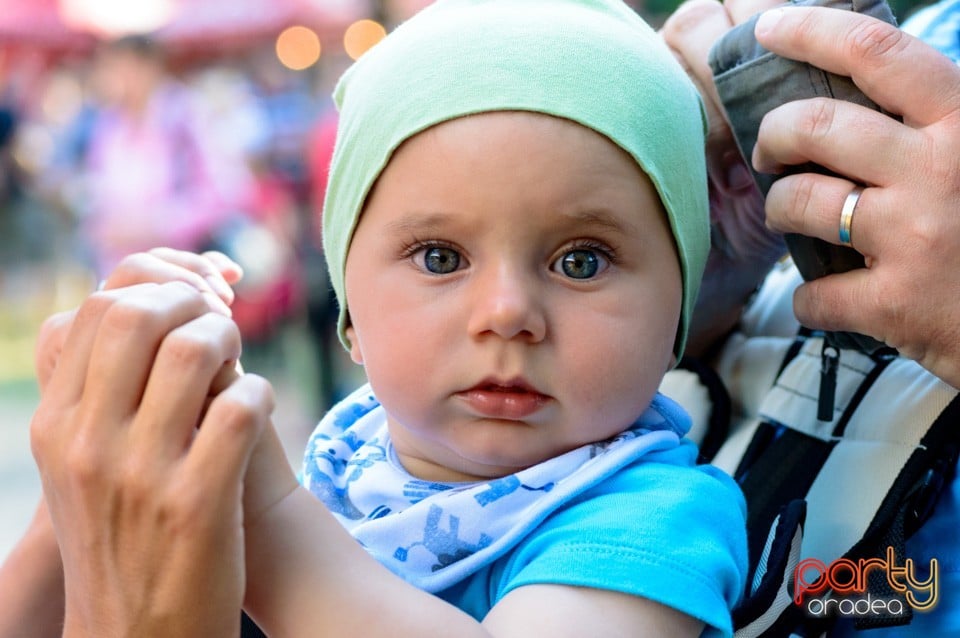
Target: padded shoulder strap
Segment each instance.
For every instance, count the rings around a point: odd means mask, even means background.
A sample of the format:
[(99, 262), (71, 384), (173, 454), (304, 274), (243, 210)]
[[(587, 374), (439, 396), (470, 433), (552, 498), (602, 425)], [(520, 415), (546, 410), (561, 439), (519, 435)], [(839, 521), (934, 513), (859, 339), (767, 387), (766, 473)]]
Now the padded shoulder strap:
[(794, 543), (799, 529), (783, 529), (789, 509), (805, 501), (807, 511), (800, 542), (800, 558), (814, 558), (828, 564), (841, 557), (880, 558), (888, 545), (903, 554), (903, 540), (925, 520), (924, 516), (956, 462), (956, 451), (960, 437), (958, 392), (929, 374), (914, 362), (891, 356), (871, 357), (848, 349), (840, 352), (833, 419), (817, 420), (822, 340), (816, 336), (805, 340), (793, 359), (786, 364), (760, 405), (762, 420), (736, 474), (747, 498), (752, 586), (734, 621), (743, 631), (763, 617), (766, 628), (762, 635), (788, 635), (799, 626), (808, 625), (803, 635), (815, 635), (823, 625), (809, 622), (795, 605), (761, 614), (772, 596), (759, 585), (767, 574), (791, 573), (791, 566), (782, 562), (790, 553), (769, 551), (771, 547)]

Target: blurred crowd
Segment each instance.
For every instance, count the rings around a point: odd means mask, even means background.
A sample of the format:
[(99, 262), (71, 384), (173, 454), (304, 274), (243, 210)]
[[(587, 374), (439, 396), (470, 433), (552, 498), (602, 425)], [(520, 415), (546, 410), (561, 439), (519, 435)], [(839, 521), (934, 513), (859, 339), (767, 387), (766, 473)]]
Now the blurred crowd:
[[(332, 82), (349, 60), (332, 57), (306, 72), (283, 67), (271, 42), (255, 45), (237, 55), (176, 59), (149, 35), (129, 35), (99, 43), (86, 55), (65, 56), (32, 65), (18, 62), (0, 66), (0, 294), (0, 341), (16, 338), (13, 318), (41, 294), (46, 300), (39, 312), (60, 310), (91, 289), (125, 254), (161, 245), (197, 251), (217, 248), (244, 266), (245, 277), (238, 286), (234, 314), (249, 345), (268, 344), (287, 321), (302, 321), (324, 341), (330, 305), (320, 251), (317, 217), (334, 136), (335, 118), (329, 96)], [(36, 326), (40, 318), (34, 313), (19, 318)]]

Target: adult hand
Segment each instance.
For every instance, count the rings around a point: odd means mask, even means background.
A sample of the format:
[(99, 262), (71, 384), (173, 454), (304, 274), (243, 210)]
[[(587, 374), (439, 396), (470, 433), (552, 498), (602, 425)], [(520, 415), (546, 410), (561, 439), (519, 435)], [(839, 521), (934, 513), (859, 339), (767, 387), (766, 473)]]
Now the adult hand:
[[(156, 248), (146, 252), (135, 253), (125, 257), (104, 281), (103, 290), (111, 290), (147, 283), (161, 284), (177, 281), (187, 284), (196, 290), (207, 303), (210, 311), (230, 316), (229, 304), (233, 302), (234, 296), (231, 286), (242, 278), (242, 268), (224, 254), (214, 251), (199, 254), (165, 248)], [(250, 464), (245, 481), (244, 496), (245, 525), (249, 525), (266, 510), (290, 492), (297, 484), (294, 474), (290, 470), (281, 444), (274, 428), (270, 427), (262, 436)], [(56, 367), (64, 343), (72, 325), (77, 311), (72, 310), (52, 315), (42, 325), (35, 351), (37, 375), (42, 392)], [(238, 375), (229, 378), (228, 371), (222, 371), (219, 384), (226, 386)]]
[[(155, 248), (145, 252), (135, 253), (123, 258), (103, 282), (102, 289), (109, 290), (145, 283), (161, 283), (180, 281), (190, 285), (203, 295), (212, 311), (231, 316), (230, 306), (235, 297), (231, 286), (237, 283), (243, 276), (241, 267), (224, 254), (214, 251), (199, 254), (167, 248)], [(35, 367), (37, 379), (42, 393), (56, 366), (65, 339), (76, 313), (76, 309), (53, 314), (41, 326), (35, 349)]]
[(224, 314), (208, 312), (210, 303), (191, 285), (179, 282), (96, 292), (79, 308), (31, 425), (32, 444), (63, 561), (66, 601), (65, 636), (134, 635), (237, 636), (244, 585), (242, 481), (252, 451), (268, 419), (274, 401), (268, 383), (250, 374), (236, 378), (234, 364), (241, 351), (238, 329)]
[(714, 0), (690, 0), (680, 6), (666, 21), (661, 33), (698, 88), (704, 102), (708, 118), (707, 159), (712, 229), (712, 249), (709, 256), (700, 295), (693, 315), (687, 351), (698, 355), (736, 324), (746, 301), (772, 266), (786, 251), (782, 237), (765, 226), (763, 199), (736, 144), (715, 88), (708, 58), (709, 49), (726, 31), (764, 9), (779, 4), (782, 0), (728, 0), (724, 5)]
[[(59, 549), (45, 499), (41, 497), (36, 513), (28, 528), (0, 567), (0, 591), (6, 592), (0, 599), (0, 636), (7, 638), (18, 636), (60, 636), (63, 625), (64, 601), (63, 569)], [(108, 289), (149, 282), (182, 281), (192, 286), (204, 296), (211, 310), (230, 316), (228, 305), (234, 300), (231, 285), (240, 279), (242, 273), (238, 265), (220, 253), (212, 252), (201, 255), (159, 247), (146, 253), (139, 253), (125, 258), (103, 284)], [(45, 321), (38, 336), (35, 352), (35, 367), (42, 394), (54, 370), (75, 315), (75, 310), (56, 314)], [(262, 492), (262, 488), (250, 493)]]
[(819, 8), (784, 8), (766, 12), (755, 27), (758, 41), (769, 50), (852, 78), (865, 93), (886, 110), (902, 116), (903, 122), (846, 102), (818, 99), (789, 103), (770, 112), (763, 121), (752, 160), (759, 171), (777, 172), (784, 166), (810, 161), (826, 166), (847, 179), (810, 174), (789, 175), (776, 181), (768, 195), (766, 209), (769, 226), (777, 231), (801, 233), (839, 244), (840, 210), (855, 184), (866, 185), (851, 222), (852, 246), (866, 257), (867, 267), (802, 284), (794, 296), (795, 313), (802, 323), (814, 328), (860, 332), (884, 341), (954, 386), (960, 387), (960, 178), (960, 69), (950, 60), (908, 34), (879, 21), (850, 12)]

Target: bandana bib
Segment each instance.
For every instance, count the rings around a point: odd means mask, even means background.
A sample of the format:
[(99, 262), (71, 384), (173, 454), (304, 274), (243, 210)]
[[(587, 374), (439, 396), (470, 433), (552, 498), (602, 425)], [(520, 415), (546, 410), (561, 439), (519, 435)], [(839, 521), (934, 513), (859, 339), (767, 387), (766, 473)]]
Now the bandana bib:
[(376, 560), (415, 586), (429, 592), (442, 591), (506, 553), (550, 514), (574, 497), (649, 453), (674, 448), (690, 426), (688, 416), (677, 404), (662, 395), (656, 395), (647, 411), (627, 430), (608, 440), (583, 446), (516, 473), (489, 481), (465, 483), (430, 482), (418, 479), (404, 470), (390, 441), (385, 412), (366, 384), (337, 405), (324, 417), (308, 441), (301, 480)]

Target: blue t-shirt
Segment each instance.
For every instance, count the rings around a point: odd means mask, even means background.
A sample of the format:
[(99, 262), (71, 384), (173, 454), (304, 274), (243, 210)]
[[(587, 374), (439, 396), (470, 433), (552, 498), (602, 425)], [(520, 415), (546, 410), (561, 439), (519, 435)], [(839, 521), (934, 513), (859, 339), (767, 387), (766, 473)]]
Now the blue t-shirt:
[(729, 477), (712, 466), (695, 465), (696, 447), (685, 439), (679, 447), (647, 456), (560, 508), (506, 555), (438, 595), (480, 620), (511, 590), (530, 584), (557, 584), (618, 591), (644, 597), (676, 609), (706, 623), (705, 636), (729, 636), (732, 632), (730, 610), (743, 588), (747, 561), (744, 538), (745, 508), (741, 492)]

